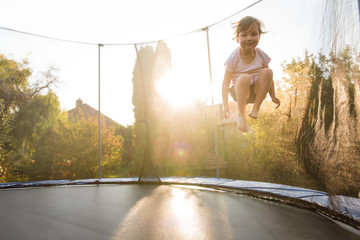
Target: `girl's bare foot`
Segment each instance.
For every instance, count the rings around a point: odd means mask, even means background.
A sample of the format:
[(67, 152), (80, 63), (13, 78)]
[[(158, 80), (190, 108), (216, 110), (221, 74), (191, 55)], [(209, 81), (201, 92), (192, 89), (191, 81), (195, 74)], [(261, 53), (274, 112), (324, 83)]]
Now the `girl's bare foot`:
[(240, 130), (244, 132), (248, 132), (247, 124), (246, 119), (247, 118), (239, 116), (237, 122), (237, 126)]
[(254, 119), (257, 119), (258, 117), (258, 110), (253, 107), (251, 111), (248, 115), (250, 117)]

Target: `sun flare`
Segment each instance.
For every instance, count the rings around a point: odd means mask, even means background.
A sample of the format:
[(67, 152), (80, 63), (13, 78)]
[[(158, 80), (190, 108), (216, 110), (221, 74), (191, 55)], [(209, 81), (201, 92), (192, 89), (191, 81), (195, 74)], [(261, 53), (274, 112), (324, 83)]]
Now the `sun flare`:
[(200, 99), (206, 98), (206, 92), (204, 87), (200, 83), (193, 80), (186, 76), (182, 76), (173, 73), (169, 73), (164, 77), (156, 82), (156, 89), (160, 95), (174, 107), (177, 108), (186, 106), (195, 102), (195, 100)]

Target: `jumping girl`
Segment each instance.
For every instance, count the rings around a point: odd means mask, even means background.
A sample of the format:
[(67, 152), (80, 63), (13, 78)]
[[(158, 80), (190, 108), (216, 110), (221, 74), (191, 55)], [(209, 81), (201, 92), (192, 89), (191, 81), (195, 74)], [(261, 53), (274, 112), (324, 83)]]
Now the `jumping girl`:
[(237, 127), (244, 132), (248, 132), (247, 122), (245, 112), (245, 107), (247, 103), (254, 103), (252, 109), (248, 115), (253, 119), (257, 119), (259, 110), (262, 103), (268, 93), (278, 108), (280, 105), (280, 100), (276, 97), (273, 79), (273, 71), (267, 67), (271, 59), (267, 54), (257, 47), (261, 34), (265, 33), (263, 32), (264, 25), (260, 20), (250, 16), (245, 17), (235, 24), (235, 33), (236, 39), (240, 46), (233, 51), (224, 64), (226, 69), (222, 86), (222, 94), (224, 109), (224, 115), (225, 119), (228, 119), (230, 115), (230, 111), (228, 103), (228, 94), (230, 94), (235, 101), (237, 101), (239, 112)]

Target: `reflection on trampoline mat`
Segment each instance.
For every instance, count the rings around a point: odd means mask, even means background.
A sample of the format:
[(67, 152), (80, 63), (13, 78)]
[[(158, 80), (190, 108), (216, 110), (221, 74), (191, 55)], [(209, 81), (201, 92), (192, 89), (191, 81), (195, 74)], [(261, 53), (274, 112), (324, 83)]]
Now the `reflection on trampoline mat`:
[(104, 184), (102, 185), (90, 185), (55, 187), (43, 187), (12, 189), (4, 189), (0, 191), (0, 238), (21, 240), (22, 239), (117, 239), (329, 239), (360, 239), (359, 235), (346, 230), (325, 217), (310, 211), (289, 206), (257, 199), (238, 194), (231, 194), (221, 191), (208, 191), (203, 187), (141, 184)]

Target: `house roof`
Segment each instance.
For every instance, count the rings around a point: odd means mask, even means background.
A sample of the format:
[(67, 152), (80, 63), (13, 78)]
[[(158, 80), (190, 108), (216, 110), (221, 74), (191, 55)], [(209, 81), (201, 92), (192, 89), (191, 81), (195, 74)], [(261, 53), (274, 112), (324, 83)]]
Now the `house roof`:
[[(73, 118), (71, 119), (76, 119), (81, 116), (81, 112), (85, 118), (88, 116), (98, 116), (98, 110), (95, 109), (89, 105), (85, 103), (79, 98), (80, 99), (76, 100), (76, 107), (68, 111), (67, 110), (68, 118), (68, 119)], [(103, 114), (101, 114), (103, 122), (104, 121), (105, 121), (105, 125), (108, 126), (113, 126), (120, 125), (120, 124)]]

